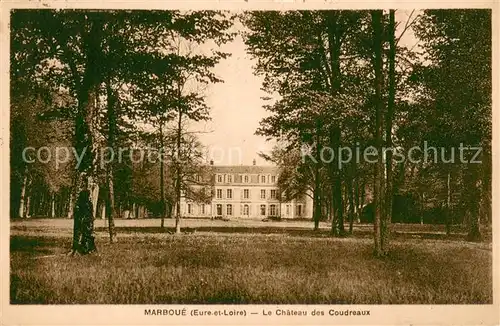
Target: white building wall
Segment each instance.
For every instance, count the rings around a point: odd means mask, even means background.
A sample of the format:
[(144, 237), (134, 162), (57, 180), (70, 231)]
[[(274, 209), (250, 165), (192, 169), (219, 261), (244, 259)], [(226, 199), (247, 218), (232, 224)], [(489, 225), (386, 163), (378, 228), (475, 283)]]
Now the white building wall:
[[(294, 200), (288, 203), (280, 203), (278, 199), (271, 197), (271, 190), (275, 190), (278, 197), (278, 190), (276, 183), (278, 176), (274, 173), (249, 174), (239, 173), (219, 173), (215, 172), (214, 177), (215, 181), (214, 186), (214, 197), (210, 204), (205, 204), (205, 213), (203, 214), (201, 204), (187, 201), (183, 197), (181, 200), (181, 214), (186, 217), (215, 217), (219, 216), (233, 218), (264, 218), (270, 216), (271, 210), (271, 205), (275, 205), (275, 216), (281, 215), (282, 218), (292, 219), (295, 218), (308, 218), (312, 217), (312, 200), (306, 195), (304, 199), (298, 200)], [(231, 215), (228, 215), (227, 205), (232, 205)], [(265, 205), (265, 214), (261, 215), (261, 205)], [(247, 188), (249, 192), (249, 197), (245, 199), (244, 192)], [(265, 198), (261, 198), (261, 190), (265, 190)], [(248, 205), (248, 215), (244, 212), (245, 205)], [(222, 196), (218, 199), (218, 190), (222, 190)], [(228, 198), (228, 189), (231, 190), (232, 196)], [(188, 211), (188, 204), (191, 204), (191, 212)], [(245, 174), (248, 178), (248, 182), (245, 182)], [(221, 204), (219, 213), (217, 208)]]

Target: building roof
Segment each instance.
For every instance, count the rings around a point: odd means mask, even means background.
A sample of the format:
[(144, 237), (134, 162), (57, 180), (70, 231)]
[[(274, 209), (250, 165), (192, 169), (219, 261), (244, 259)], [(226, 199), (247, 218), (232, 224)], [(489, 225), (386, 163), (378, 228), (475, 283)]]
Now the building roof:
[(247, 165), (236, 165), (220, 166), (214, 165), (212, 167), (214, 173), (224, 173), (247, 174), (278, 174), (279, 169), (275, 166), (269, 166)]

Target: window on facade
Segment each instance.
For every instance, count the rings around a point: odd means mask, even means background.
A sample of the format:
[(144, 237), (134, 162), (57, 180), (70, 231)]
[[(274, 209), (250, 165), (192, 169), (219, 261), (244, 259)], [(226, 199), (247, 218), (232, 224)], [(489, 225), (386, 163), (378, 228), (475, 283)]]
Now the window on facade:
[(205, 204), (202, 204), (201, 207), (201, 214), (204, 215), (205, 213)]
[(262, 183), (266, 183), (266, 177), (265, 176), (261, 176), (261, 181)]
[(249, 189), (244, 189), (243, 195), (244, 199), (249, 199)]
[(302, 215), (302, 205), (298, 205), (297, 208), (297, 215), (300, 216)]
[(220, 199), (222, 198), (222, 189), (217, 189), (217, 198)]
[(271, 216), (275, 216), (276, 214), (276, 205), (272, 204), (274, 205), (270, 205), (270, 214)]
[(191, 214), (192, 212), (192, 206), (193, 205), (189, 204), (187, 206), (188, 210), (187, 208), (188, 212), (188, 214)]
[(229, 204), (227, 206), (227, 214), (228, 216), (232, 215), (232, 206), (233, 205)]
[(232, 182), (232, 175), (227, 175), (227, 182), (230, 183)]
[(218, 175), (217, 177), (217, 181), (218, 183), (222, 183), (223, 182), (223, 178), (222, 175)]
[(271, 200), (272, 199), (276, 199), (276, 190), (274, 189), (272, 189), (270, 193)]
[(290, 215), (290, 205), (286, 205), (286, 214), (287, 216)]
[(261, 192), (261, 199), (265, 199), (266, 198), (265, 189), (262, 189)]
[(266, 205), (261, 205), (260, 207), (261, 215), (264, 215), (262, 216), (266, 215)]
[(217, 204), (216, 209), (217, 215), (220, 216), (222, 215), (222, 204)]
[(245, 205), (244, 204), (243, 215), (247, 215), (248, 217), (249, 213), (249, 205)]
[(271, 176), (271, 182), (274, 183), (276, 182), (276, 176)]
[(244, 182), (247, 183), (249, 182), (249, 178), (246, 174), (244, 177)]
[(227, 197), (228, 199), (232, 199), (232, 189), (227, 189)]

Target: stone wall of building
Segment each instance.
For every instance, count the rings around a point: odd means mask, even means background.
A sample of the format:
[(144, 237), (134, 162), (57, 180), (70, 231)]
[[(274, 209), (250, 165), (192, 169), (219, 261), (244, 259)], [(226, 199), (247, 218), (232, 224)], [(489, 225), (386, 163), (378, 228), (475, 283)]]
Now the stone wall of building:
[(198, 203), (182, 198), (181, 203), (181, 214), (186, 217), (256, 218), (278, 217), (291, 219), (298, 218), (312, 218), (312, 202), (308, 196), (288, 202), (281, 203), (279, 199), (279, 189), (277, 185), (279, 168), (272, 166), (253, 166), (210, 166), (213, 175), (214, 185), (214, 195), (210, 204)]

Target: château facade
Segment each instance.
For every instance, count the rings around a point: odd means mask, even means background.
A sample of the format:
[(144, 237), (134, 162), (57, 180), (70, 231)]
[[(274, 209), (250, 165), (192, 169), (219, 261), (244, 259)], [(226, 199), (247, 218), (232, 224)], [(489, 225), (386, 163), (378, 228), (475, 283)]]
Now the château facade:
[(312, 218), (312, 200), (308, 195), (288, 202), (281, 202), (277, 185), (279, 169), (274, 166), (257, 166), (254, 161), (254, 165), (215, 166), (211, 164), (209, 168), (213, 184), (213, 191), (211, 203), (200, 203), (181, 197), (181, 215), (185, 217), (226, 218), (259, 218), (280, 217), (284, 219), (305, 218)]

